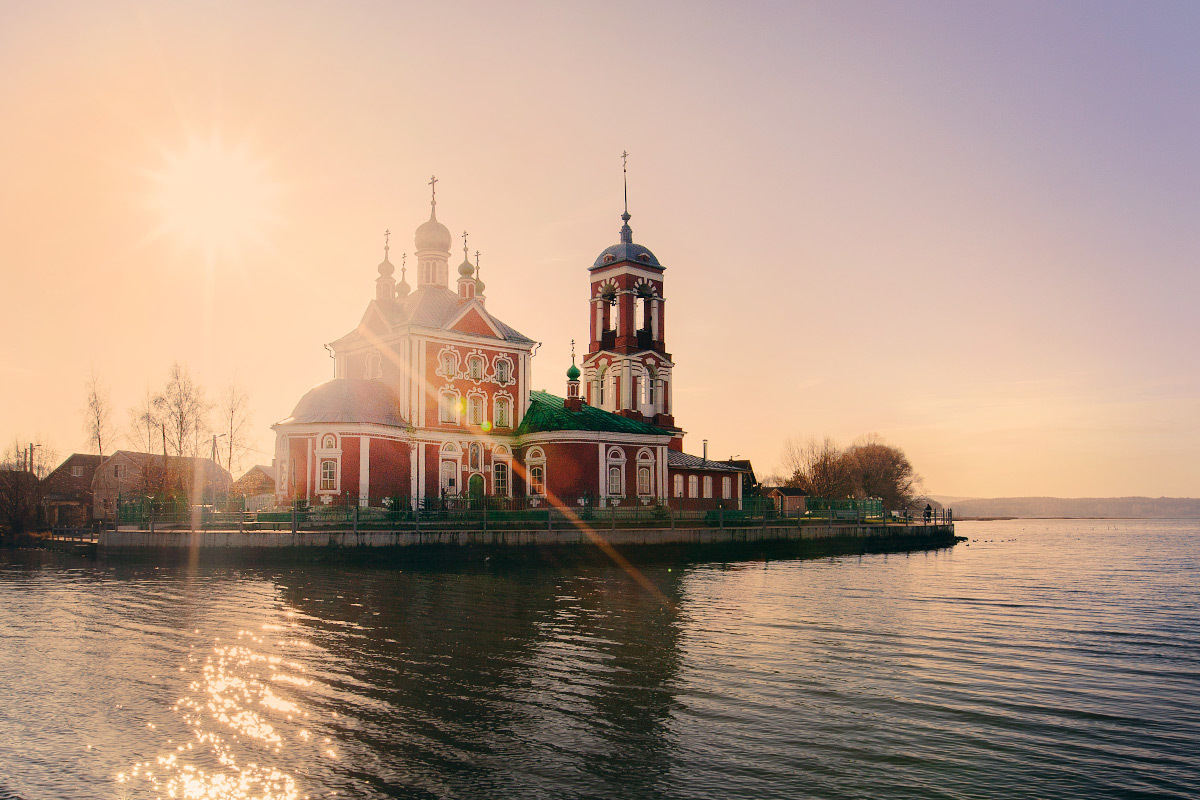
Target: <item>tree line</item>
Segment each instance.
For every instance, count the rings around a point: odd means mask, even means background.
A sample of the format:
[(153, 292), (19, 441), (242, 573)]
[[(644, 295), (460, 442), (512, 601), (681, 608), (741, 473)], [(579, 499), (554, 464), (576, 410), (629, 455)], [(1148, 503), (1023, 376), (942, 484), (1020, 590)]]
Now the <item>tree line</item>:
[(249, 450), (251, 423), (248, 395), (236, 382), (224, 387), (211, 401), (205, 387), (194, 380), (188, 367), (175, 361), (169, 369), (166, 382), (157, 391), (147, 388), (142, 397), (127, 412), (128, 425), (120, 432), (113, 420), (113, 407), (107, 387), (94, 371), (87, 380), (84, 425), (89, 449), (102, 457), (112, 453), (117, 438), (123, 438), (131, 448), (140, 452), (159, 453), (180, 457), (211, 457), (232, 474), (241, 468), (241, 460)]
[(885, 508), (897, 510), (916, 507), (921, 494), (921, 480), (902, 449), (888, 444), (877, 434), (867, 434), (843, 449), (830, 437), (804, 439), (789, 438), (785, 443), (782, 455), (783, 474), (780, 485), (801, 490), (807, 495), (833, 500), (873, 498), (881, 498)]

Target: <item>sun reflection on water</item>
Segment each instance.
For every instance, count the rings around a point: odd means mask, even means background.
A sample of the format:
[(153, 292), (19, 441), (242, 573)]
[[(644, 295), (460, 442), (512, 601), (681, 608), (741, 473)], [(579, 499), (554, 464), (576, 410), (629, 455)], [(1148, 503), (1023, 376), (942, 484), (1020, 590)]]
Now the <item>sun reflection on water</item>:
[[(189, 663), (198, 664), (198, 678), (188, 685), (188, 693), (171, 707), (189, 731), (192, 739), (183, 743), (167, 742), (173, 748), (114, 777), (123, 790), (140, 785), (156, 797), (223, 800), (299, 800), (302, 796), (295, 777), (270, 764), (287, 747), (312, 747), (313, 758), (338, 759), (328, 737), (321, 741), (313, 735), (302, 697), (290, 695), (314, 688), (316, 682), (304, 676), (304, 665), (263, 649), (292, 647), (301, 644), (297, 639), (266, 642), (251, 631), (239, 631), (234, 644), (221, 643), (220, 638), (200, 665), (198, 656), (189, 656)], [(281, 631), (288, 626), (264, 625), (262, 630)]]

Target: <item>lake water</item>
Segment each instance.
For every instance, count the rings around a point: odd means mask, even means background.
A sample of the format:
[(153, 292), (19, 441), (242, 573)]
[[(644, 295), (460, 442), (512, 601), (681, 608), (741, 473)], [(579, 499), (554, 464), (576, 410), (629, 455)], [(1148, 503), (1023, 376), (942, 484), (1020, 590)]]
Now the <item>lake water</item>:
[(1085, 521), (959, 522), (970, 543), (938, 552), (796, 561), (655, 565), (631, 575), (617, 567), (478, 567), (434, 572), (319, 566), (308, 568), (131, 565), (28, 552), (0, 553), (0, 800), (169, 797), (292, 798), (1194, 798), (1200, 796), (1200, 521)]

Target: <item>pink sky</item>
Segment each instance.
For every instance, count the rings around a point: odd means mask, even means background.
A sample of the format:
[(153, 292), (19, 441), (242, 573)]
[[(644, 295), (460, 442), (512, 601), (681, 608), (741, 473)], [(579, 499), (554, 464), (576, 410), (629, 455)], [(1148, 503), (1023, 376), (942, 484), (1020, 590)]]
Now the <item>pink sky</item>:
[(1200, 495), (1200, 72), (1200, 8), (1193, 4), (853, 3), (749, 4), (51, 3), (0, 5), (0, 266), (3, 282), (0, 443), (39, 436), (62, 454), (83, 449), (84, 382), (92, 366), (109, 385), (120, 423), (144, 389), (161, 385), (173, 360), (184, 361), (213, 392), (236, 378), (251, 395), (257, 438), (246, 464), (269, 461), (272, 422), (287, 416), (304, 390), (332, 375), (322, 344), (349, 332), (372, 296), (385, 227), (393, 230), (393, 261), (427, 215), (429, 174), (439, 175), (439, 218), (481, 250), (490, 311), (543, 344), (534, 361), (534, 387), (562, 393), (571, 340), (587, 337), (587, 265), (618, 236), (622, 150), (629, 150), (632, 230), (666, 264), (667, 341), (677, 363), (676, 408), (690, 451), (751, 458), (760, 474), (774, 471), (785, 436), (830, 435), (844, 443), (873, 430), (906, 450), (932, 493), (955, 495)]

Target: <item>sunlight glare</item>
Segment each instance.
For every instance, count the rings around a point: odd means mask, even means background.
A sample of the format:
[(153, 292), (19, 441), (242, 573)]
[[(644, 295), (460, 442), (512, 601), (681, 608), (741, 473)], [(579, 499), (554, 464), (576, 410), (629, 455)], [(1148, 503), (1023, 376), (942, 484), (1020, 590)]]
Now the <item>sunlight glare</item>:
[(280, 188), (268, 177), (266, 160), (254, 156), (247, 145), (228, 146), (218, 134), (206, 138), (190, 138), (186, 147), (179, 152), (165, 153), (162, 168), (150, 174), (155, 186), (154, 205), (162, 218), (157, 234), (175, 236), (185, 249), (201, 251), (208, 259), (237, 256), (244, 245), (251, 243), (268, 247), (267, 231), (279, 218), (275, 207)]

